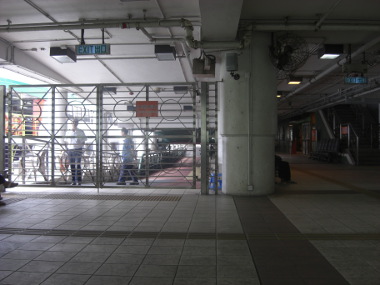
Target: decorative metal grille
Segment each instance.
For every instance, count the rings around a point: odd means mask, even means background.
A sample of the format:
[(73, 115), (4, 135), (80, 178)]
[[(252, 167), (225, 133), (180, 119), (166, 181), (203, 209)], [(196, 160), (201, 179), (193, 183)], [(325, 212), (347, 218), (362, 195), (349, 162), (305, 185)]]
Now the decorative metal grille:
[[(96, 85), (55, 85), (11, 86), (6, 100), (5, 135), (5, 166), (12, 180), (24, 186), (69, 186), (72, 181), (71, 163), (69, 158), (67, 141), (71, 138), (68, 132), (74, 120), (78, 120), (78, 127), (85, 132), (86, 140), (82, 150), (80, 162), (82, 178), (80, 187), (96, 187), (100, 188), (113, 187), (197, 188), (197, 146), (199, 142), (200, 117), (196, 86), (192, 84), (174, 84), (182, 88), (177, 88), (171, 83), (164, 84)], [(126, 185), (117, 185), (122, 164), (121, 154), (123, 139), (121, 132), (122, 127), (129, 130), (128, 136), (133, 140), (135, 156), (130, 174), (137, 177), (139, 185), (130, 186), (130, 181), (126, 180)]]

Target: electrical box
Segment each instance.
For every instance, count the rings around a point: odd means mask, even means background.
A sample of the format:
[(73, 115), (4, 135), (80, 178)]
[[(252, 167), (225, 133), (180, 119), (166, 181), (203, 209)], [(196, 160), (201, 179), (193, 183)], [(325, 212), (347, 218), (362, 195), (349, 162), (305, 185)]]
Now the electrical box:
[(199, 78), (204, 78), (215, 77), (215, 61), (209, 59), (205, 60), (206, 59), (202, 59), (196, 58), (198, 59), (193, 59), (193, 75)]
[(226, 69), (228, 72), (237, 71), (238, 69), (238, 57), (237, 53), (227, 53), (226, 56)]

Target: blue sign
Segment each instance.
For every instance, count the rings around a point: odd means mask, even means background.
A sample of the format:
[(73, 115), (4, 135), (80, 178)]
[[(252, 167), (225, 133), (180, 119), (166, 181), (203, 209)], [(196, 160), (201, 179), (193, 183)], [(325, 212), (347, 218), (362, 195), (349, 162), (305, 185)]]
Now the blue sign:
[(366, 77), (345, 77), (344, 82), (350, 84), (367, 84), (368, 82), (368, 78)]

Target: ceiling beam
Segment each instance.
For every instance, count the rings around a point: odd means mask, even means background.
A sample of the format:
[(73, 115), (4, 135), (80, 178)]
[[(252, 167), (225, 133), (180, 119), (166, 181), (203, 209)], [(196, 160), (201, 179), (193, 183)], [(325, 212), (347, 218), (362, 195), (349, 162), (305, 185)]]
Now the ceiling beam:
[(225, 0), (221, 1), (209, 0), (203, 0), (199, 2), (201, 17), (202, 21), (201, 36), (202, 41), (232, 41), (236, 39), (241, 11), (243, 3), (243, 0)]

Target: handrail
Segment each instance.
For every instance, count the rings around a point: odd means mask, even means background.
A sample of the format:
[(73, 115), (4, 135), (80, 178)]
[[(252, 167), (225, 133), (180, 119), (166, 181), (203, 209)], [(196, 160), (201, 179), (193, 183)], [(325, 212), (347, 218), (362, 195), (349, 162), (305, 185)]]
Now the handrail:
[[(355, 151), (355, 164), (358, 165), (359, 163), (359, 137), (356, 132), (351, 123), (343, 123), (341, 124), (340, 125), (340, 138), (342, 142), (343, 140), (343, 136), (347, 136), (347, 147), (350, 151), (353, 150)], [(352, 147), (351, 141), (357, 142), (354, 144), (356, 145)]]

